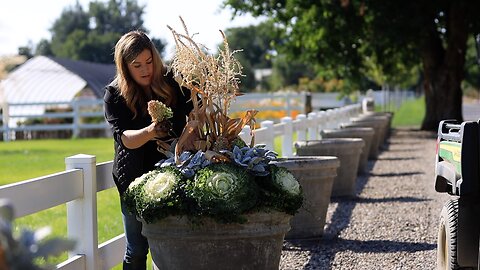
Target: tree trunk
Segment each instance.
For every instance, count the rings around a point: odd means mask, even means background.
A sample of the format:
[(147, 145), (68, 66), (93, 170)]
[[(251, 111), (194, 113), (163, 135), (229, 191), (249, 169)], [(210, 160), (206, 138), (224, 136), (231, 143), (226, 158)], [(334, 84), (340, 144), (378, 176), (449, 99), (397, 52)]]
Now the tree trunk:
[[(464, 16), (465, 12), (465, 6), (459, 1), (452, 1), (446, 17), (446, 36), (444, 40), (441, 39), (439, 33), (436, 29), (437, 25), (433, 25), (423, 42), (422, 56), (424, 71), (424, 88), (426, 107), (426, 113), (421, 128), (423, 130), (437, 130), (439, 122), (444, 119), (455, 119), (459, 121), (463, 121), (462, 110), (462, 94), (461, 83), (464, 78), (464, 70), (466, 47), (468, 31), (467, 30), (467, 24)], [(446, 48), (441, 45), (445, 42)]]

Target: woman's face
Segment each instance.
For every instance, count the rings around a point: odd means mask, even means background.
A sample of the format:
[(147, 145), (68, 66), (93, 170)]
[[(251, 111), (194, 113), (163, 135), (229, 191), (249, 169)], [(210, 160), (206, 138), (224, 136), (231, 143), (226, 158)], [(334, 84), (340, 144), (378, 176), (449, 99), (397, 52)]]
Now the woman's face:
[(137, 83), (141, 86), (145, 88), (150, 87), (153, 75), (153, 62), (151, 50), (145, 49), (130, 63), (128, 63), (128, 69), (132, 77), (135, 81)]

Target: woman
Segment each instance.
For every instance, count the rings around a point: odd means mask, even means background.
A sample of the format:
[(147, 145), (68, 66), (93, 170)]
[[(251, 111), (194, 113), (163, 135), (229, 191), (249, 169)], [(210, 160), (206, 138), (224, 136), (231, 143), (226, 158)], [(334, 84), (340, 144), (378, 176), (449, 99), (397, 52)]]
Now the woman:
[[(115, 153), (113, 168), (113, 177), (120, 195), (127, 189), (129, 184), (137, 177), (153, 169), (156, 162), (165, 157), (157, 149), (156, 139), (167, 141), (180, 135), (186, 123), (186, 117), (193, 107), (190, 101), (190, 93), (186, 88), (180, 88), (171, 75), (166, 73), (166, 69), (157, 50), (152, 42), (146, 34), (140, 31), (131, 31), (120, 38), (115, 47), (116, 78), (106, 87), (104, 99), (105, 117), (109, 124), (113, 133)], [(126, 240), (126, 251), (123, 264), (123, 269), (146, 269), (146, 260), (148, 252), (148, 242), (141, 234), (142, 225), (135, 216), (129, 213), (121, 201), (121, 207), (123, 218)], [(159, 100), (171, 108), (173, 112), (172, 127), (171, 131), (165, 130), (165, 123), (153, 123), (147, 109), (147, 103), (151, 100)]]

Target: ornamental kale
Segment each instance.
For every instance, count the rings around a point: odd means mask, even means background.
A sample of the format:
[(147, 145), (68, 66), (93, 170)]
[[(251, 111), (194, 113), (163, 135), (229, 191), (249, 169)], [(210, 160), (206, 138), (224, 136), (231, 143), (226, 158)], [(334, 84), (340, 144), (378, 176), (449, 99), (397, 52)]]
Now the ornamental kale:
[(303, 193), (300, 185), (292, 173), (285, 168), (274, 165), (269, 165), (269, 169), (271, 174), (263, 177), (261, 176), (257, 176), (256, 181), (261, 188), (260, 201), (264, 207), (271, 208), (294, 215), (302, 205), (303, 201)]
[(257, 201), (257, 194), (258, 188), (252, 176), (248, 174), (245, 170), (231, 163), (217, 163), (204, 168), (198, 171), (195, 175), (194, 180), (188, 187), (188, 195), (197, 201), (200, 211), (205, 214), (221, 221), (228, 222), (232, 221), (238, 218), (240, 214), (253, 207)]
[(140, 218), (149, 223), (155, 220), (163, 218), (170, 215), (181, 214), (187, 214), (184, 205), (188, 200), (185, 196), (183, 191), (183, 187), (186, 183), (186, 179), (182, 175), (175, 167), (166, 167), (150, 171), (134, 180), (123, 195), (122, 198), (126, 204), (129, 211), (134, 213)]
[(273, 209), (293, 215), (301, 206), (303, 201), (302, 191), (299, 184), (293, 175), (286, 169), (269, 163), (277, 158), (276, 152), (265, 149), (265, 145), (247, 146), (239, 138), (230, 150), (221, 150), (217, 152), (209, 150), (205, 151), (198, 150), (194, 153), (187, 151), (182, 152), (177, 158), (170, 152), (165, 152), (167, 157), (156, 164), (157, 169), (147, 173), (134, 180), (122, 197), (126, 203), (129, 210), (148, 223), (172, 215), (186, 215), (191, 218), (206, 216), (210, 217), (220, 222), (244, 222), (242, 215), (247, 212)]

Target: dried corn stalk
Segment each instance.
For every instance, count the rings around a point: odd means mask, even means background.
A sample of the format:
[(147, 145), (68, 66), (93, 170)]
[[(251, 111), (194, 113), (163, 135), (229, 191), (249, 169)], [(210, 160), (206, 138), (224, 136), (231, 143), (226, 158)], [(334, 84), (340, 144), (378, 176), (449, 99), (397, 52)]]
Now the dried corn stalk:
[(225, 35), (221, 30), (224, 48), (219, 50), (218, 56), (209, 55), (206, 47), (195, 42), (189, 32), (182, 18), (180, 18), (185, 34), (180, 34), (170, 27), (176, 46), (176, 53), (170, 67), (173, 71), (175, 77), (181, 86), (185, 86), (191, 90), (191, 96), (194, 106), (185, 129), (177, 142), (176, 155), (185, 150), (196, 151), (200, 150), (204, 151), (209, 150), (218, 151), (231, 148), (231, 143), (239, 134), (244, 126), (249, 124), (253, 127), (254, 118), (257, 111), (253, 110), (247, 111), (244, 117), (233, 119), (227, 117), (230, 105), (237, 95), (240, 95), (239, 88), (242, 67), (234, 55), (237, 51), (231, 51)]

